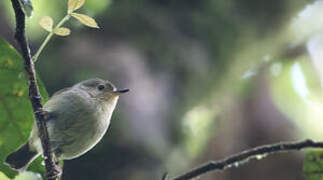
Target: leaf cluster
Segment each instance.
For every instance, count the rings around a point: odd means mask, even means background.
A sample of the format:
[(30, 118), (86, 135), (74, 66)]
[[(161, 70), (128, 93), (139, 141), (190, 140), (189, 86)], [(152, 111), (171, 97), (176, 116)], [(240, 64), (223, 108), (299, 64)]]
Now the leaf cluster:
[(67, 5), (67, 14), (61, 23), (58, 23), (55, 28), (54, 25), (54, 20), (49, 16), (43, 16), (39, 22), (42, 28), (51, 33), (53, 33), (60, 36), (66, 36), (70, 35), (71, 31), (69, 28), (63, 27), (59, 27), (65, 22), (65, 18), (68, 21), (69, 17), (73, 17), (83, 24), (89, 27), (95, 28), (99, 28), (99, 27), (95, 20), (91, 17), (87, 15), (74, 12), (79, 9), (84, 5), (85, 1), (86, 0), (68, 0)]

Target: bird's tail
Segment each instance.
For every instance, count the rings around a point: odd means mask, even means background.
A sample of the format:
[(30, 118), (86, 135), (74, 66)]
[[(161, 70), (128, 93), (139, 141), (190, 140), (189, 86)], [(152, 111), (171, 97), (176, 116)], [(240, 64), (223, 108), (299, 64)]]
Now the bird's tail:
[(31, 150), (28, 142), (27, 142), (21, 146), (18, 150), (8, 155), (6, 159), (5, 160), (5, 164), (9, 165), (12, 168), (21, 171), (25, 170), (28, 166), (38, 155), (37, 151), (33, 151)]

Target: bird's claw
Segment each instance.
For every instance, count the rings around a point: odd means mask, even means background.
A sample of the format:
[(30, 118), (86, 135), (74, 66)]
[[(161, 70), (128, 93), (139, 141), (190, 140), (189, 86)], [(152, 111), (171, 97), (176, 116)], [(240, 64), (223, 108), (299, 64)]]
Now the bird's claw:
[(44, 118), (45, 121), (50, 119), (51, 117), (51, 116), (50, 112), (47, 111), (43, 109), (39, 109), (41, 110), (38, 110), (34, 113), (39, 114), (41, 114)]
[(59, 178), (61, 176), (63, 172), (62, 168), (61, 168), (57, 165), (55, 165), (53, 169), (51, 169), (47, 175), (47, 179), (50, 180), (55, 180)]

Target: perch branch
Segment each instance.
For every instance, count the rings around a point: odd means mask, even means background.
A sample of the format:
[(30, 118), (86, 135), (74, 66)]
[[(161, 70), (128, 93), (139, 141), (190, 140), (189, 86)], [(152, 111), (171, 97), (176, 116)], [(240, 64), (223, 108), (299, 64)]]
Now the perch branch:
[(32, 62), (29, 45), (25, 33), (25, 15), (20, 4), (18, 0), (11, 0), (13, 8), (15, 13), (16, 21), (16, 28), (15, 37), (21, 49), (21, 53), (23, 57), (24, 61), (24, 67), (28, 77), (29, 87), (29, 96), (32, 106), (36, 120), (37, 125), (39, 132), (39, 137), (40, 137), (43, 150), (44, 160), (45, 158), (46, 175), (48, 178), (48, 180), (54, 180), (58, 179), (57, 167), (53, 160), (53, 155), (50, 150), (50, 145), (48, 133), (46, 124), (45, 119), (45, 114), (41, 102), (41, 96), (39, 90), (38, 84), (37, 83), (36, 74), (33, 61)]
[(294, 142), (285, 142), (273, 144), (265, 145), (246, 150), (219, 161), (211, 161), (207, 163), (189, 171), (179, 176), (169, 179), (172, 180), (186, 180), (191, 179), (212, 171), (223, 170), (230, 168), (237, 167), (241, 165), (250, 160), (256, 159), (260, 159), (264, 158), (268, 155), (276, 153), (290, 151), (301, 150), (305, 148), (323, 148), (323, 142), (316, 142), (312, 140), (308, 139), (307, 140)]

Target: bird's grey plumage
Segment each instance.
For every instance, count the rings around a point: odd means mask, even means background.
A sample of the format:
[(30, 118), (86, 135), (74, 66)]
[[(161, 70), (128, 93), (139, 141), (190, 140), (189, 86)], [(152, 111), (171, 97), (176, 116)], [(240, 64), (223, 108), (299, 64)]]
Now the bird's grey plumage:
[[(106, 82), (100, 79), (92, 79), (80, 83), (55, 95), (45, 104), (44, 109), (49, 112), (50, 119), (48, 120), (47, 124), (51, 145), (54, 152), (63, 159), (71, 159), (81, 155), (93, 147), (102, 137), (106, 131), (109, 125), (112, 112), (116, 104), (117, 97), (113, 97), (115, 100), (110, 104), (103, 104), (106, 102), (97, 101), (95, 94), (97, 86), (100, 84), (105, 84)], [(91, 87), (94, 91), (89, 91), (85, 91)]]
[[(44, 106), (44, 110), (48, 113), (47, 126), (52, 150), (60, 159), (73, 159), (85, 153), (98, 143), (107, 130), (110, 123), (110, 119), (117, 102), (119, 94), (116, 94), (116, 89), (114, 85), (108, 81), (96, 78), (81, 82), (69, 88), (62, 89), (54, 94)], [(29, 141), (29, 149), (38, 155), (42, 153), (42, 150), (36, 124), (34, 124)]]

